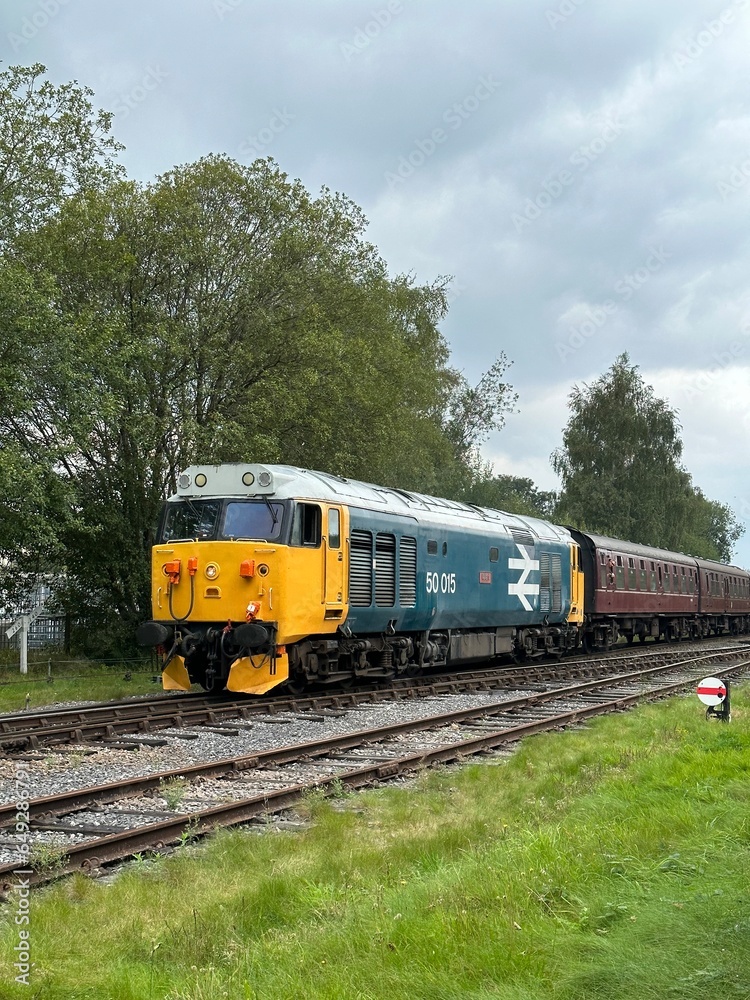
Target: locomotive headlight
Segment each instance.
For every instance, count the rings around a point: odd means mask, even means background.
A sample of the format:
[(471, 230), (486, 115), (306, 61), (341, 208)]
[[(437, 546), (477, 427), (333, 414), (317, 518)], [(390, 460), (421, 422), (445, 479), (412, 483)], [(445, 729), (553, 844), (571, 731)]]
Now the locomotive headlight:
[(217, 578), (219, 574), (220, 570), (219, 566), (215, 563), (211, 562), (206, 565), (204, 570), (204, 574), (209, 580), (213, 580)]
[(180, 489), (186, 489), (190, 486), (191, 480), (190, 476), (186, 473), (182, 473), (179, 477), (178, 481), (178, 485)]
[(272, 479), (271, 475), (268, 471), (264, 471), (259, 474), (258, 480), (260, 487), (266, 487), (270, 486)]
[(254, 482), (255, 478), (253, 472), (246, 472), (242, 477), (242, 481), (245, 486), (251, 486)]
[(195, 476), (195, 485), (198, 487), (204, 487), (207, 482), (207, 478), (204, 474), (200, 473)]

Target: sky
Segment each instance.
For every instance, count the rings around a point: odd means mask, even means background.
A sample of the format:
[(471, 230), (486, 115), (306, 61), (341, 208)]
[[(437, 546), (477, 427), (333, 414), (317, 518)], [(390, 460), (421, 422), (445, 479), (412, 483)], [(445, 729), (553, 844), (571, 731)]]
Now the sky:
[(559, 487), (549, 456), (561, 444), (571, 388), (593, 382), (626, 350), (644, 378), (679, 414), (687, 469), (708, 497), (730, 504), (746, 528), (734, 560), (750, 568), (750, 226), (750, 0), (403, 0), (16, 0), (0, 8), (0, 57), (5, 65), (43, 62), (54, 84), (74, 79), (94, 90), (94, 105), (115, 112), (113, 133), (126, 147), (121, 159), (131, 177), (144, 181), (209, 153), (224, 153), (245, 164), (267, 155), (315, 194), (324, 186), (344, 193), (362, 207), (369, 221), (368, 235), (395, 274), (412, 273), (420, 284), (451, 276), (451, 309), (442, 326), (454, 365), (474, 384), (502, 351), (513, 362), (507, 377), (519, 395), (516, 411), (482, 449), (497, 472), (531, 477), (542, 490)]

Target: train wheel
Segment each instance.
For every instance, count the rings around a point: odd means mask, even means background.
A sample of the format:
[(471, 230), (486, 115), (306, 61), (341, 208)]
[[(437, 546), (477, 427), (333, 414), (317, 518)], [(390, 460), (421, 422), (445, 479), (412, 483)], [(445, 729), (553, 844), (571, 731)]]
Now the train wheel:
[(290, 676), (286, 682), (285, 687), (289, 693), (296, 697), (303, 694), (307, 687), (306, 679), (302, 675), (297, 675), (293, 677)]

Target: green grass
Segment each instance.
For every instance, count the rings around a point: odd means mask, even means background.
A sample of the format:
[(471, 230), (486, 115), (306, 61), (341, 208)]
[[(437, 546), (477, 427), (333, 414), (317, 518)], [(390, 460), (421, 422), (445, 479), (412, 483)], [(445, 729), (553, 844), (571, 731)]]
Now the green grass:
[[(477, 763), (459, 770), (432, 772), (410, 787), (389, 787), (328, 802), (310, 795), (302, 809), (313, 821), (302, 833), (226, 831), (203, 846), (183, 848), (169, 860), (138, 859), (113, 884), (103, 885), (78, 877), (63, 882), (32, 900), (33, 989), (10, 985), (1, 996), (102, 1000), (286, 998), (477, 1000), (699, 1000), (750, 995), (750, 689), (736, 687), (731, 725), (707, 721), (693, 696), (594, 721), (585, 730), (534, 737), (505, 763)], [(15, 933), (12, 900), (0, 926), (0, 955), (10, 969)]]
[(47, 661), (33, 662), (29, 665), (29, 672), (24, 678), (19, 674), (18, 667), (0, 666), (0, 713), (23, 711), (27, 706), (32, 709), (61, 702), (85, 700), (104, 701), (118, 699), (134, 694), (158, 694), (162, 685), (153, 682), (153, 677), (158, 671), (134, 669), (132, 664), (125, 664), (119, 667), (93, 664), (83, 661), (62, 666), (53, 659), (51, 665), (51, 682), (47, 676)]

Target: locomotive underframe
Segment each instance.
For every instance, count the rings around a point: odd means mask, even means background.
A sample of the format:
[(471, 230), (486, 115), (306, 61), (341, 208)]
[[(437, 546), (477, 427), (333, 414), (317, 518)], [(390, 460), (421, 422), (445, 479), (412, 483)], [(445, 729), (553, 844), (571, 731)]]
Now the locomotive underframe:
[[(311, 636), (285, 647), (289, 657), (289, 687), (300, 689), (309, 684), (328, 684), (355, 679), (388, 679), (400, 675), (414, 676), (425, 669), (505, 658), (522, 662), (546, 656), (559, 657), (580, 647), (580, 629), (562, 622), (558, 625), (461, 630), (452, 629), (388, 635), (347, 636), (341, 630), (334, 635)], [(256, 622), (267, 634), (267, 640), (250, 648), (237, 641), (234, 629), (210, 623), (194, 623), (176, 628), (169, 644), (162, 647), (166, 662), (174, 655), (182, 656), (191, 681), (209, 690), (220, 690), (226, 682), (233, 663), (242, 656), (275, 656), (276, 623)]]

